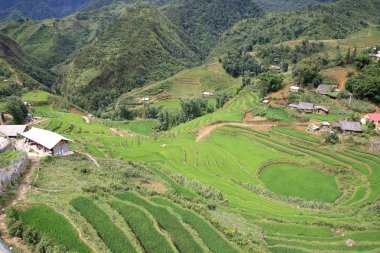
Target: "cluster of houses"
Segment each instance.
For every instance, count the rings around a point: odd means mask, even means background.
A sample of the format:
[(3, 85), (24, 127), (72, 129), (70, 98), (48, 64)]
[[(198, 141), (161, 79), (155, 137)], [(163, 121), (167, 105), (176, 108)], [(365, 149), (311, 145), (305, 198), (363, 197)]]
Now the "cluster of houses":
[(379, 61), (380, 59), (380, 51), (378, 51), (377, 54), (369, 54), (369, 57), (376, 61)]
[(297, 109), (302, 113), (308, 114), (313, 113), (319, 114), (326, 115), (330, 112), (329, 111), (326, 107), (318, 105), (314, 105), (313, 103), (304, 102), (300, 102), (297, 104), (289, 104), (288, 106), (289, 108), (294, 110)]
[(69, 154), (70, 150), (69, 147), (69, 143), (71, 140), (51, 131), (33, 127), (29, 129), (29, 126), (25, 125), (0, 125), (0, 134), (1, 134), (9, 138), (13, 138), (22, 137), (25, 144), (36, 147), (39, 150), (48, 154), (58, 156)]

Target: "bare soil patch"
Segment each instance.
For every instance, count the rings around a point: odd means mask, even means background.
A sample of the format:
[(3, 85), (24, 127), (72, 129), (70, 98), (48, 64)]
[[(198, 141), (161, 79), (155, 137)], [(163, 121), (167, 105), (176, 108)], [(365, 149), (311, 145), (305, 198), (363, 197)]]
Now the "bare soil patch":
[(328, 69), (324, 71), (322, 73), (324, 77), (325, 78), (329, 81), (338, 84), (338, 88), (343, 91), (344, 90), (346, 89), (345, 84), (347, 80), (348, 68), (336, 67), (334, 68)]
[(159, 182), (152, 181), (154, 182), (145, 182), (141, 183), (142, 186), (150, 190), (154, 191), (158, 193), (166, 193), (168, 191), (168, 187), (164, 184)]

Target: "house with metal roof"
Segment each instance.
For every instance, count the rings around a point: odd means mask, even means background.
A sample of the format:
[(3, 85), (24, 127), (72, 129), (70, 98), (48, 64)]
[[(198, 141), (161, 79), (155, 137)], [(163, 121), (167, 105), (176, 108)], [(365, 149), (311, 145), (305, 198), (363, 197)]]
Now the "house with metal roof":
[(376, 129), (380, 129), (380, 114), (378, 113), (372, 113), (365, 115), (363, 118), (370, 121), (374, 122), (374, 123), (376, 127)]
[(15, 138), (20, 135), (26, 131), (28, 126), (26, 125), (0, 125), (0, 133), (1, 133), (6, 136), (10, 138)]
[(344, 133), (348, 132), (357, 133), (362, 133), (363, 131), (360, 122), (348, 121), (341, 121), (340, 123), (339, 121), (339, 126), (340, 130)]
[(314, 109), (314, 104), (312, 103), (305, 102), (301, 102), (298, 104), (298, 108), (301, 112), (306, 113), (312, 113)]
[(58, 134), (47, 130), (37, 128), (33, 128), (26, 132), (20, 135), (24, 136), (29, 144), (38, 146), (36, 148), (42, 149), (47, 152), (53, 155), (63, 155), (67, 154), (70, 150), (69, 149), (69, 142), (73, 141)]

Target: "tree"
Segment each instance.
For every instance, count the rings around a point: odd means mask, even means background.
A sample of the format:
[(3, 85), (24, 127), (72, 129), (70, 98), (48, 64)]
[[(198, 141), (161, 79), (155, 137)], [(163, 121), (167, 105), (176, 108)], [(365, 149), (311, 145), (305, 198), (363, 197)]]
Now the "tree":
[(347, 64), (351, 64), (352, 63), (351, 54), (351, 48), (348, 48), (345, 58), (345, 63)]
[(344, 62), (340, 47), (339, 46), (338, 44), (337, 49), (337, 53), (335, 61), (335, 64), (338, 66), (342, 66)]
[(362, 54), (360, 55), (356, 57), (355, 56), (354, 63), (355, 67), (360, 70), (364, 68), (366, 66), (370, 64), (371, 64), (371, 60), (368, 55)]
[(347, 89), (353, 93), (356, 98), (363, 99), (367, 99), (373, 102), (380, 104), (380, 68), (375, 65), (370, 65), (364, 67), (358, 76), (352, 77), (347, 80), (346, 85)]
[(22, 100), (18, 97), (13, 96), (8, 99), (6, 103), (6, 109), (13, 117), (13, 119), (16, 124), (20, 124), (24, 123), (26, 118), (28, 114), (28, 110), (26, 106)]
[(260, 91), (262, 96), (265, 96), (272, 92), (275, 92), (279, 90), (283, 87), (284, 81), (284, 77), (283, 75), (273, 71), (269, 71), (271, 72), (266, 72), (259, 75), (258, 77), (259, 81), (258, 84), (258, 88)]
[(319, 59), (317, 58), (306, 58), (296, 65), (293, 71), (293, 75), (295, 79), (298, 83), (303, 84), (311, 84), (315, 86), (319, 85), (322, 79), (322, 77), (320, 73), (321, 67), (321, 63)]

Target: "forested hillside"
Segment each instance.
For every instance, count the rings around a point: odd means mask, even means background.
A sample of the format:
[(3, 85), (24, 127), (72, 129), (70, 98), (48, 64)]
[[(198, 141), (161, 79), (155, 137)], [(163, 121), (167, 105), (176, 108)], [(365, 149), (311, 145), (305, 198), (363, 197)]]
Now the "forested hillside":
[(209, 51), (219, 37), (221, 33), (229, 28), (234, 24), (239, 21), (247, 18), (259, 16), (263, 13), (259, 6), (252, 0), (214, 0), (210, 1), (198, 0), (182, 0), (166, 6), (163, 10), (164, 12), (174, 24), (178, 26), (189, 38), (191, 42), (195, 46), (197, 51), (204, 57), (208, 56)]
[(200, 63), (197, 55), (187, 47), (180, 37), (176, 29), (168, 19), (155, 8), (145, 5), (140, 5), (135, 7), (127, 9), (125, 13), (100, 34), (94, 42), (74, 56), (67, 66), (63, 79), (61, 92), (72, 101), (89, 110), (95, 111), (108, 105), (123, 92), (150, 82), (168, 77), (187, 67)]
[(353, 32), (368, 26), (368, 22), (379, 23), (380, 16), (377, 11), (380, 7), (380, 1), (376, 0), (365, 0), (361, 1), (349, 0), (343, 0), (336, 3), (307, 7), (304, 9), (287, 13), (274, 13), (268, 14), (261, 18), (243, 20), (225, 33), (220, 40), (218, 45), (213, 49), (212, 56), (217, 57), (233, 49), (239, 49), (243, 50), (250, 49), (257, 44), (279, 43), (285, 41), (303, 38), (308, 39), (341, 39)]
[(88, 2), (90, 0), (0, 0), (0, 21), (12, 20), (16, 20), (20, 18), (43, 19), (55, 17), (54, 18), (62, 17), (70, 14), (74, 12), (79, 8)]
[(288, 11), (298, 9), (308, 5), (312, 5), (324, 3), (338, 1), (336, 0), (256, 0), (263, 8), (266, 11)]
[(54, 74), (48, 70), (47, 70), (35, 59), (26, 54), (17, 44), (17, 43), (8, 37), (0, 34), (0, 59), (2, 63), (0, 65), (0, 79), (9, 79), (12, 75), (16, 75), (18, 80), (14, 80), (20, 82), (25, 82), (26, 85), (31, 85), (40, 83), (50, 87), (54, 83), (56, 78)]

